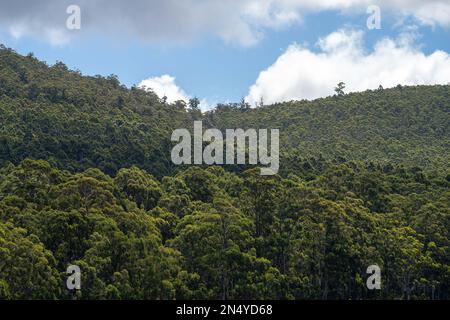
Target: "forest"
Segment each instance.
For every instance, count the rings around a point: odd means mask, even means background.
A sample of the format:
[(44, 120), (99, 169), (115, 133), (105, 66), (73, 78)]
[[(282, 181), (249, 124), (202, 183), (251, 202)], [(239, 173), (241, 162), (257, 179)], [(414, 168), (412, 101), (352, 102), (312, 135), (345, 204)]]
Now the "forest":
[[(341, 94), (311, 101), (294, 101), (270, 105), (249, 106), (246, 102), (219, 105), (213, 110), (201, 113), (196, 100), (169, 103), (152, 92), (122, 85), (116, 76), (86, 76), (60, 62), (50, 66), (30, 55), (23, 56), (1, 45), (0, 59), (0, 299), (385, 299), (450, 299), (450, 85), (418, 86), (371, 90), (359, 93)], [(175, 166), (170, 159), (172, 130), (179, 128), (192, 128), (194, 121), (203, 121), (204, 126), (212, 128), (271, 128), (280, 130), (280, 169), (277, 176), (261, 176), (256, 166)], [(368, 290), (366, 268), (378, 264), (382, 273), (382, 290)], [(68, 290), (66, 269), (69, 265), (78, 265), (82, 271), (81, 290)]]

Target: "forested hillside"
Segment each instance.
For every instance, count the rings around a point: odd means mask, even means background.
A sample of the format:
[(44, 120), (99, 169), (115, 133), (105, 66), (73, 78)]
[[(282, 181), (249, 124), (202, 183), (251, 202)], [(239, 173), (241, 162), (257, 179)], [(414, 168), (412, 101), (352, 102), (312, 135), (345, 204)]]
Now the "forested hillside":
[(24, 57), (4, 48), (0, 53), (0, 117), (2, 124), (0, 131), (0, 160), (17, 163), (27, 157), (47, 160), (58, 167), (74, 171), (97, 167), (108, 173), (112, 174), (122, 167), (138, 164), (144, 168), (160, 175), (171, 173), (170, 153), (171, 145), (170, 138), (173, 128), (187, 126), (181, 122), (188, 119), (183, 105), (171, 106), (163, 104), (154, 94), (133, 88), (130, 90), (121, 85), (115, 76), (111, 75), (107, 78), (97, 77), (84, 77), (78, 72), (69, 70), (62, 62), (49, 67), (36, 59), (31, 55)]
[(181, 101), (172, 105), (166, 103), (154, 94), (135, 88), (128, 89), (120, 84), (116, 77), (86, 77), (75, 71), (68, 70), (62, 62), (50, 67), (31, 56), (23, 57), (8, 49), (1, 49), (0, 54), (0, 117), (2, 124), (0, 131), (0, 162), (10, 161), (16, 164), (28, 157), (47, 160), (57, 167), (74, 171), (95, 167), (113, 175), (122, 167), (137, 165), (159, 177), (173, 173), (175, 169), (170, 161), (171, 133), (175, 128), (192, 128), (194, 120), (204, 120), (204, 127), (231, 128), (280, 128), (282, 157), (280, 163), (282, 172), (288, 172), (299, 158), (320, 157), (341, 161), (350, 160), (370, 160), (417, 166), (422, 166), (427, 169), (447, 169), (450, 158), (450, 86), (399, 87), (394, 89), (371, 91), (311, 101), (292, 102), (252, 109), (244, 103), (219, 105), (217, 109), (202, 116), (199, 110), (191, 108)]
[[(362, 299), (450, 299), (450, 133), (450, 86), (400, 87), (327, 98), (251, 108), (244, 103), (223, 105), (205, 114), (183, 102), (169, 104), (151, 92), (122, 86), (116, 77), (86, 77), (60, 63), (50, 67), (30, 55), (25, 57), (3, 47), (0, 57), (0, 299)], [(203, 120), (205, 126), (222, 128), (279, 128), (281, 137), (280, 175), (261, 177), (258, 170), (250, 167), (175, 167), (170, 159), (172, 129), (192, 127), (193, 120)], [(66, 288), (66, 267), (72, 263), (82, 269), (82, 289), (74, 293)], [(366, 286), (366, 267), (376, 264), (382, 269), (382, 290), (369, 291)]]
[[(309, 101), (296, 101), (254, 109), (243, 109), (236, 105), (223, 105), (206, 116), (218, 128), (232, 128), (236, 127), (247, 128), (280, 128), (281, 141), (280, 146), (285, 152), (285, 160), (290, 159), (293, 151), (302, 156), (323, 156), (328, 159), (372, 160), (432, 168), (448, 168), (450, 160), (450, 86), (439, 86), (397, 87), (393, 89), (370, 91)], [(282, 166), (288, 163), (281, 161)]]

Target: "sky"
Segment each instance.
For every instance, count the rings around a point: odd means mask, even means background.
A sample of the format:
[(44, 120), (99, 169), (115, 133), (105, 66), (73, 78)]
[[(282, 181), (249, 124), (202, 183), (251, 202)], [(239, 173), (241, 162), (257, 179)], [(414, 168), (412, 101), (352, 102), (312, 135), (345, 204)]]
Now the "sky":
[(352, 92), (401, 85), (450, 84), (450, 0), (133, 0), (129, 1), (109, 0), (0, 0), (0, 42), (22, 54), (33, 52), (36, 57), (50, 64), (60, 61), (86, 75), (117, 75), (122, 83), (128, 86), (136, 85), (153, 90), (161, 97), (166, 95), (169, 102), (197, 97), (202, 101), (201, 108), (205, 110), (212, 108), (218, 103), (237, 102), (243, 98), (253, 106), (262, 101), (266, 104), (292, 100), (311, 99), (332, 95), (336, 84), (342, 81), (346, 83), (346, 92)]

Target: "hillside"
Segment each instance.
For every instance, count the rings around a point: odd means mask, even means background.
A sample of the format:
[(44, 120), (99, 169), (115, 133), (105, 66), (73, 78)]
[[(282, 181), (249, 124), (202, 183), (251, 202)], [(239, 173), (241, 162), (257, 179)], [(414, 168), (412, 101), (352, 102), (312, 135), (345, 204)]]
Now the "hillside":
[(46, 160), (58, 167), (77, 172), (94, 166), (112, 175), (122, 167), (136, 165), (160, 177), (175, 172), (169, 157), (171, 147), (170, 136), (173, 128), (191, 128), (193, 119), (203, 119), (206, 125), (221, 128), (279, 128), (281, 136), (280, 144), (282, 152), (281, 171), (287, 174), (300, 159), (322, 157), (328, 160), (368, 160), (443, 170), (447, 170), (450, 156), (450, 86), (399, 87), (394, 89), (364, 92), (310, 101), (292, 102), (252, 109), (235, 104), (223, 105), (203, 116), (196, 110), (190, 110), (181, 102), (170, 106), (163, 102), (155, 95), (136, 88), (128, 89), (120, 84), (116, 77), (84, 77), (79, 72), (68, 70), (62, 62), (50, 67), (30, 56), (23, 57), (7, 49), (1, 49), (0, 57), (0, 161), (10, 161), (16, 164), (27, 157)]
[(430, 86), (404, 87), (398, 86), (398, 88), (349, 94), (341, 97), (333, 97), (311, 101), (291, 102), (249, 110), (242, 112), (234, 108), (223, 108), (210, 113), (208, 117), (214, 125), (220, 128), (248, 127), (279, 128), (281, 137), (280, 144), (285, 151), (295, 150), (302, 156), (322, 156), (328, 159), (339, 158), (350, 160), (372, 160), (432, 168), (446, 168), (450, 162), (450, 86)]
[[(50, 67), (31, 56), (24, 57), (3, 47), (0, 56), (0, 299), (381, 299), (450, 299), (450, 219), (449, 128), (450, 86), (411, 87), (360, 93), (311, 101), (293, 102), (251, 109), (246, 105), (221, 105), (215, 110), (202, 115), (199, 110), (187, 108), (184, 103), (167, 104), (152, 93), (121, 86), (116, 77), (86, 77), (60, 63)], [(172, 129), (192, 127), (192, 122), (202, 118), (206, 126), (222, 128), (280, 128), (282, 156), (280, 175), (262, 176), (255, 168), (207, 167), (175, 167), (170, 160)], [(78, 265), (82, 273), (82, 290), (70, 291), (66, 286), (68, 265)], [(369, 290), (366, 284), (368, 267), (375, 264), (382, 270), (382, 290)]]
[(47, 160), (61, 168), (77, 171), (93, 167), (97, 167), (109, 173), (114, 173), (121, 167), (136, 164), (159, 175), (171, 172), (166, 150), (170, 150), (170, 136), (174, 127), (182, 126), (180, 122), (186, 119), (186, 111), (180, 107), (165, 105), (153, 94), (134, 88), (128, 89), (121, 85), (115, 76), (103, 77), (84, 77), (78, 72), (69, 70), (62, 62), (50, 67), (31, 56), (23, 57), (8, 49), (1, 49), (0, 54), (0, 117), (2, 125), (0, 129), (0, 161), (9, 161), (16, 163), (28, 157)]

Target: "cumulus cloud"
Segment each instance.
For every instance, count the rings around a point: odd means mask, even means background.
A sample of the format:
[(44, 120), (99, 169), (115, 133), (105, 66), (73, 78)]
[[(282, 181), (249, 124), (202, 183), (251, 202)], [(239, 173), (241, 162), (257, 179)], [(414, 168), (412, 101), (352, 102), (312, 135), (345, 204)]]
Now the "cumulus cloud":
[(265, 102), (270, 103), (293, 100), (310, 99), (332, 95), (336, 84), (342, 81), (346, 83), (346, 92), (354, 92), (377, 88), (381, 85), (386, 88), (395, 86), (399, 84), (406, 85), (444, 84), (450, 83), (450, 55), (442, 51), (437, 51), (427, 56), (414, 45), (414, 37), (407, 34), (401, 36), (397, 39), (386, 38), (378, 42), (371, 52), (366, 52), (363, 47), (363, 32), (359, 31), (339, 30), (318, 41), (317, 45), (319, 50), (316, 52), (297, 44), (291, 45), (277, 60), (273, 65), (261, 72), (255, 83), (250, 89), (246, 100), (252, 104), (256, 104), (263, 98)]
[(189, 100), (189, 96), (184, 92), (184, 90), (177, 86), (176, 81), (175, 83), (176, 78), (169, 75), (161, 75), (163, 76), (149, 78), (140, 82), (139, 87), (150, 90), (157, 94), (160, 98), (167, 97), (167, 102), (172, 103), (179, 100), (182, 100), (186, 102)]
[[(365, 13), (367, 7), (375, 2), (380, 6), (383, 12), (389, 11), (404, 16), (414, 16), (420, 23), (450, 27), (450, 2), (446, 0), (280, 0), (210, 0), (206, 1), (194, 0), (136, 0), (127, 2), (119, 0), (44, 0), (40, 1), (18, 0), (1, 0), (0, 5), (0, 25), (8, 29), (17, 36), (31, 36), (38, 37), (57, 45), (67, 43), (73, 35), (89, 32), (102, 33), (117, 38), (133, 35), (147, 41), (185, 42), (210, 34), (220, 37), (225, 41), (245, 46), (255, 45), (263, 36), (266, 29), (280, 28), (301, 21), (302, 15), (325, 10), (333, 10), (360, 13)], [(68, 15), (65, 10), (72, 4), (80, 5), (82, 14), (82, 29), (76, 32), (67, 30), (65, 25)]]
[[(190, 0), (136, 0), (128, 2), (117, 0), (45, 0), (39, 1), (17, 0), (2, 0), (0, 4), (0, 26), (6, 27), (16, 36), (33, 36), (49, 41), (54, 44), (61, 44), (61, 33), (69, 42), (72, 36), (91, 32), (102, 33), (117, 38), (135, 36), (145, 41), (156, 42), (161, 41), (179, 43), (187, 42), (205, 35), (211, 34), (220, 37), (225, 41), (245, 46), (251, 46), (258, 42), (263, 35), (262, 28), (269, 27), (278, 27), (295, 21), (299, 16), (294, 12), (287, 12), (273, 6), (272, 1), (261, 0), (210, 0), (206, 1)], [(78, 5), (81, 9), (82, 22), (81, 29), (75, 32), (66, 29), (66, 20), (69, 16), (66, 12), (67, 7), (73, 4)]]
[[(176, 78), (172, 76), (166, 74), (158, 77), (154, 77), (146, 79), (140, 82), (139, 87), (147, 90), (151, 90), (161, 98), (166, 97), (168, 103), (172, 103), (181, 100), (187, 103), (192, 97), (176, 84)], [(199, 108), (204, 111), (208, 110), (212, 108), (212, 106), (206, 99), (202, 99), (200, 102)]]

